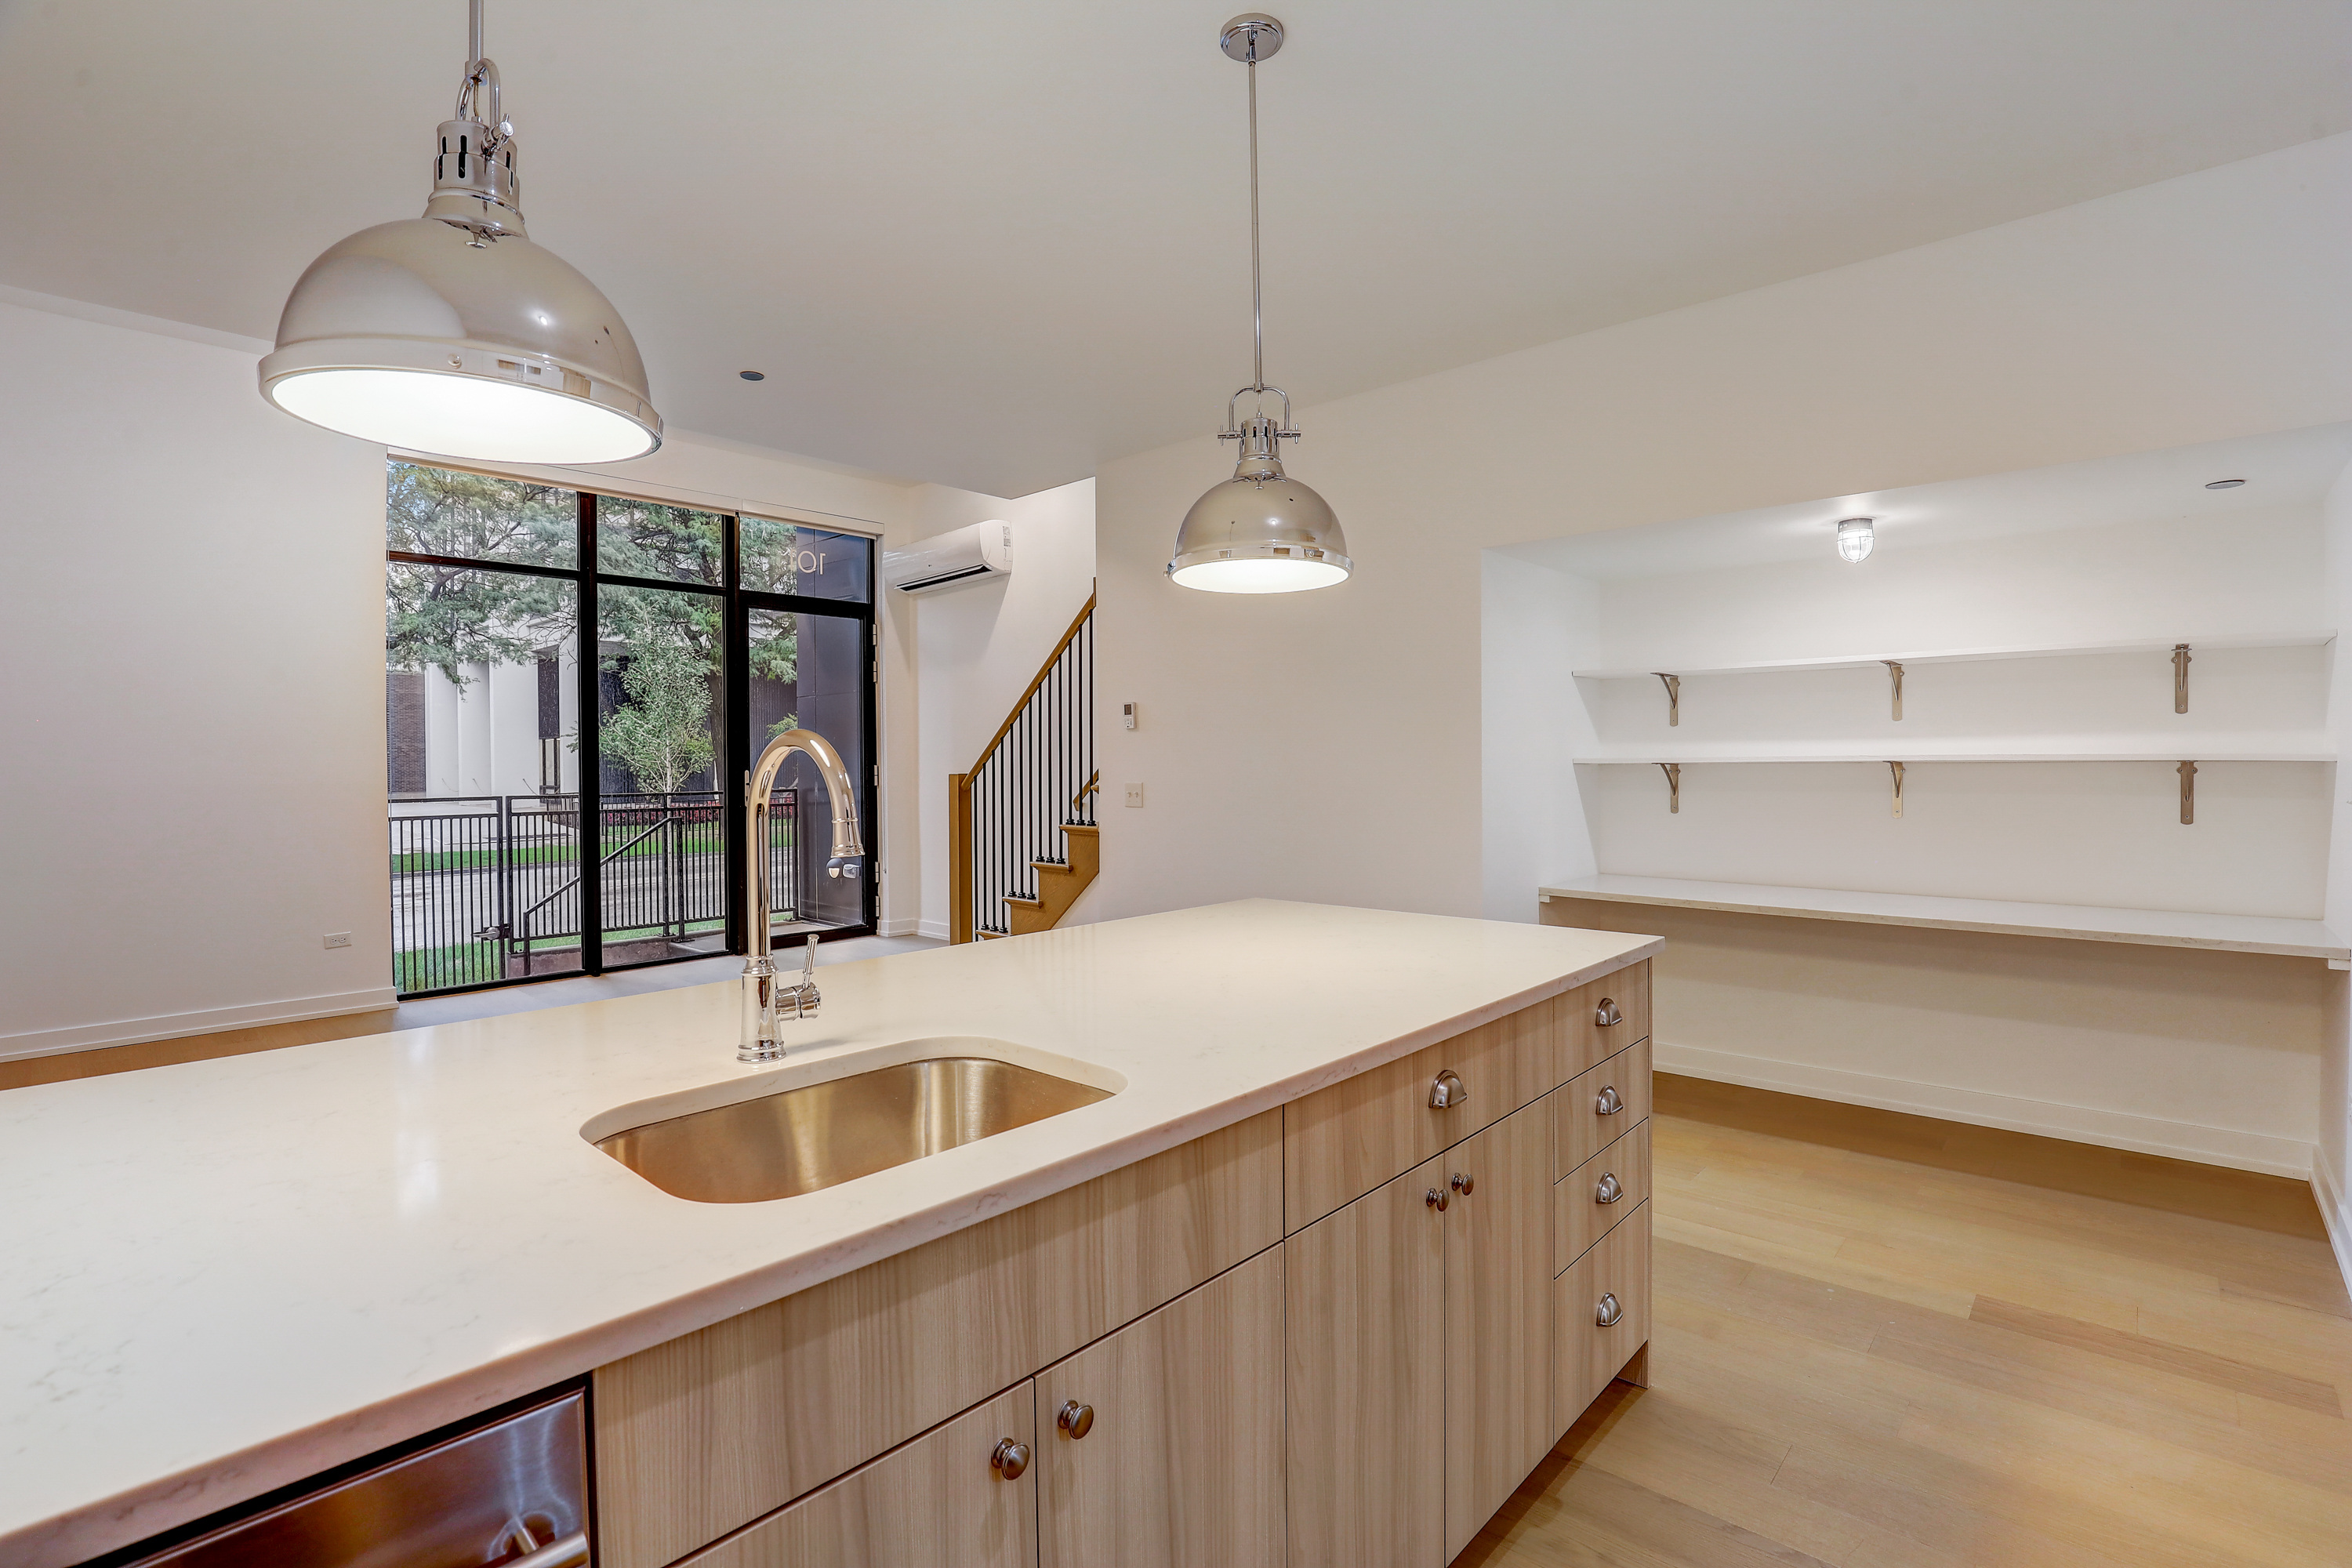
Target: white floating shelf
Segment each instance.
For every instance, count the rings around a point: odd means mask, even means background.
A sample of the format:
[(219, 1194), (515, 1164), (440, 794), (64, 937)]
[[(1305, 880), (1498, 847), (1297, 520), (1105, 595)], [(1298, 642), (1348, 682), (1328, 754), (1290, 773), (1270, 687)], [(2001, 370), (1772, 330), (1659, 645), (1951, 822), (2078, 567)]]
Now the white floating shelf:
[(2306, 731), (2232, 735), (2185, 732), (2176, 735), (2135, 734), (2110, 738), (1979, 737), (1966, 740), (1914, 742), (1899, 735), (1873, 740), (1795, 742), (1779, 744), (1730, 743), (1602, 748), (1574, 757), (1578, 765), (1640, 764), (1906, 763), (2040, 763), (2179, 762), (2331, 763), (2338, 760), (2325, 733)]
[(2339, 966), (2352, 960), (2352, 947), (2320, 921), (1892, 894), (1602, 874), (1538, 889), (1540, 899), (1568, 898), (1874, 924), (1906, 926), (2059, 939), (2274, 954), (2323, 959)]
[(1906, 665), (2134, 653), (2169, 654), (2179, 643), (2189, 643), (2193, 650), (2228, 648), (2315, 647), (2332, 642), (2337, 635), (2332, 631), (2182, 637), (2157, 642), (2145, 640), (2061, 645), (2037, 645), (1906, 652), (1810, 659), (1760, 661), (1714, 667), (1686, 666), (1666, 663), (1638, 669), (1573, 669), (1575, 678), (1599, 679), (1650, 679), (1663, 672), (1682, 677), (1878, 668), (1890, 660)]

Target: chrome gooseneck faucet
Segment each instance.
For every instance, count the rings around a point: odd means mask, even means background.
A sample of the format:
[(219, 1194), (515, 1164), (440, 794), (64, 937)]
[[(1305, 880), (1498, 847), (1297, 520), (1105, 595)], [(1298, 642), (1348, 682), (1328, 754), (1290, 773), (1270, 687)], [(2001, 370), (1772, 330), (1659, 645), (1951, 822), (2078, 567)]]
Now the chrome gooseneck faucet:
[(807, 755), (819, 769), (832, 804), (833, 841), (826, 870), (829, 878), (856, 879), (864, 857), (853, 783), (837, 752), (821, 734), (795, 728), (770, 741), (746, 780), (746, 918), (749, 953), (741, 979), (741, 1030), (737, 1059), (753, 1062), (780, 1060), (786, 1053), (781, 1024), (817, 1014), (820, 999), (814, 974), (817, 934), (809, 933), (799, 983), (783, 986), (772, 960), (769, 927), (770, 898), (769, 811), (775, 776), (788, 756), (796, 752)]

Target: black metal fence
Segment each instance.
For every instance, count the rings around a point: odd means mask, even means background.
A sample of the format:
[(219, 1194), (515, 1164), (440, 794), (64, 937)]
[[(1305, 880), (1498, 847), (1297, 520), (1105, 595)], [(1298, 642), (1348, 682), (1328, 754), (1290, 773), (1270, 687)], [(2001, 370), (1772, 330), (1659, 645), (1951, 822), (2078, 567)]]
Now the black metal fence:
[[(581, 808), (576, 794), (458, 797), (403, 797), (387, 802), (395, 988), (404, 996), (577, 970), (582, 961)], [(602, 905), (599, 925), (608, 967), (725, 947), (728, 896), (725, 805), (716, 791), (605, 795), (595, 830)], [(797, 790), (776, 790), (770, 819), (771, 915), (791, 920), (798, 910), (802, 850), (796, 831)]]
[(974, 931), (1003, 934), (1010, 929), (1005, 897), (1035, 897), (1034, 862), (1064, 863), (1066, 849), (1062, 826), (1094, 826), (1097, 777), (1095, 748), (1092, 609), (1089, 605), (998, 739), (971, 773), (971, 920)]

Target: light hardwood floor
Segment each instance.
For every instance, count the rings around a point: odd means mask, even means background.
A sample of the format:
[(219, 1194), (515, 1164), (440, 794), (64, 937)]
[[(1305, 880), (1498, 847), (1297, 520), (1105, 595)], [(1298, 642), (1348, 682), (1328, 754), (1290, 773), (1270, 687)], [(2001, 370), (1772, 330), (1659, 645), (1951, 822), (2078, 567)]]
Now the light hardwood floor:
[(1656, 1290), (1649, 1389), (1613, 1384), (1456, 1561), (1455, 1568), (1618, 1565), (2095, 1568), (2352, 1563), (2352, 1310), (2307, 1189), (2293, 1182), (1660, 1075), (1653, 1120)]

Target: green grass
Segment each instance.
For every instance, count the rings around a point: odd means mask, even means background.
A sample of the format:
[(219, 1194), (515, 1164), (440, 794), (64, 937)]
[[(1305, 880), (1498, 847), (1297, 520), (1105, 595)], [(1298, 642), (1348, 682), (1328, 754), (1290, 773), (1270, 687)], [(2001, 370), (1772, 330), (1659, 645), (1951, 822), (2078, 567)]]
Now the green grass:
[[(394, 990), (402, 995), (508, 979), (504, 970), (504, 944), (495, 940), (436, 948), (402, 951), (394, 953)], [(604, 940), (607, 944), (659, 937), (663, 928), (654, 926), (605, 931)], [(724, 921), (688, 921), (682, 941), (724, 930)], [(552, 957), (556, 952), (574, 952), (576, 949), (542, 949), (541, 957)]]

